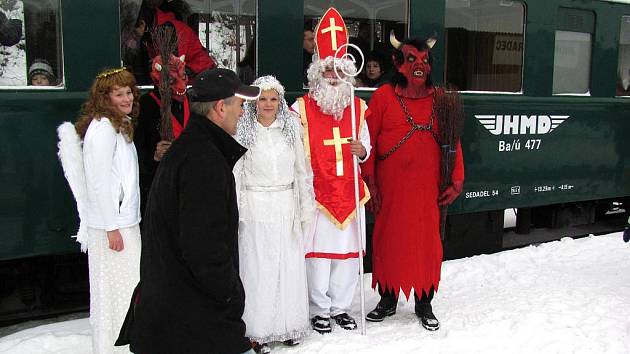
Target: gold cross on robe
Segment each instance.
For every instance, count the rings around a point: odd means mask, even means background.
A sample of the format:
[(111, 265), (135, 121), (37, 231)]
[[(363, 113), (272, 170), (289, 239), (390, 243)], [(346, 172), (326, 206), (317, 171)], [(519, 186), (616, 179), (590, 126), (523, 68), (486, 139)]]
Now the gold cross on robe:
[(333, 50), (337, 51), (336, 50), (338, 49), (337, 44), (336, 31), (342, 31), (343, 33), (343, 27), (335, 25), (335, 19), (330, 17), (329, 22), (330, 26), (322, 30), (321, 31), (322, 34), (329, 32), (331, 32), (332, 51)]
[(326, 146), (330, 146), (334, 145), (335, 149), (336, 161), (336, 176), (343, 176), (344, 174), (342, 147), (343, 144), (349, 144), (350, 137), (342, 138), (340, 136), (340, 131), (339, 127), (333, 127), (333, 139), (325, 139), (323, 143)]

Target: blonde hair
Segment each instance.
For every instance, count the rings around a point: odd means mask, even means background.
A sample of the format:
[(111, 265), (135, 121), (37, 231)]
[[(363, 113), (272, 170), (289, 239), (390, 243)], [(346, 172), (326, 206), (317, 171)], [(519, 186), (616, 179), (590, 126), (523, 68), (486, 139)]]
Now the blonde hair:
[[(133, 74), (123, 68), (118, 69), (108, 69), (98, 74), (89, 91), (88, 99), (83, 104), (78, 118), (74, 125), (79, 136), (83, 139), (90, 124), (93, 119), (100, 120), (102, 116), (109, 118), (115, 130), (124, 134), (129, 141), (133, 141), (134, 126), (133, 122), (139, 111), (139, 94)], [(112, 106), (109, 94), (113, 91), (115, 87), (129, 87), (132, 91), (134, 98), (132, 110), (130, 114), (131, 120), (127, 119), (125, 114), (118, 111)]]

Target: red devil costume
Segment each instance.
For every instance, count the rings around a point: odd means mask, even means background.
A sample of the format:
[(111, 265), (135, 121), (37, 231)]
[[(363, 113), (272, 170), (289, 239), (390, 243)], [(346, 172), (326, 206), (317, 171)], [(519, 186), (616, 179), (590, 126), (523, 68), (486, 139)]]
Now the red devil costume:
[(177, 51), (179, 55), (185, 55), (186, 59), (186, 65), (192, 72), (191, 77), (204, 70), (214, 68), (216, 64), (213, 59), (209, 56), (208, 52), (202, 45), (196, 33), (186, 24), (176, 19), (175, 14), (168, 12), (163, 12), (159, 9), (155, 9), (156, 23), (159, 26), (170, 22), (174, 27), (177, 34), (178, 42), (178, 46)]
[(148, 65), (159, 52), (153, 42), (153, 32), (160, 26), (167, 25), (173, 27), (178, 42), (174, 54), (178, 56), (184, 55), (186, 59), (187, 74), (192, 78), (197, 74), (204, 70), (216, 67), (216, 63), (201, 43), (196, 32), (187, 24), (183, 22), (182, 13), (176, 9), (181, 6), (181, 1), (154, 1), (144, 0), (141, 4), (136, 24), (136, 30), (144, 27), (144, 33), (140, 39), (140, 46), (135, 45), (135, 40), (132, 47), (128, 49), (124, 59), (125, 65), (133, 67), (133, 71), (139, 84), (150, 84), (149, 73)]
[(151, 77), (155, 85), (154, 89), (140, 97), (140, 113), (138, 117), (138, 125), (135, 131), (134, 140), (138, 154), (141, 200), (141, 210), (143, 214), (149, 190), (159, 162), (163, 154), (161, 150), (171, 145), (169, 140), (161, 137), (161, 97), (158, 89), (162, 70), (168, 70), (170, 81), (171, 96), (170, 111), (172, 132), (175, 139), (179, 136), (186, 125), (190, 116), (189, 103), (186, 92), (187, 77), (185, 71), (185, 56), (177, 57), (172, 54), (167, 64), (163, 63), (162, 57), (158, 55), (153, 60)]
[[(347, 313), (350, 309), (358, 279), (359, 244), (357, 218), (364, 224), (364, 205), (369, 198), (368, 190), (359, 173), (359, 197), (361, 206), (358, 211), (355, 203), (353, 169), (353, 153), (361, 159), (367, 159), (370, 149), (369, 134), (365, 118), (369, 115), (366, 103), (361, 99), (352, 97), (349, 83), (344, 82), (337, 77), (333, 68), (342, 68), (344, 72), (352, 75), (356, 73), (356, 68), (350, 60), (342, 58), (346, 51), (344, 46), (348, 41), (348, 32), (339, 11), (329, 7), (316, 28), (316, 50), (319, 58), (312, 62), (308, 70), (310, 92), (298, 99), (292, 108), (300, 114), (304, 131), (304, 141), (305, 151), (313, 170), (313, 180), (317, 210), (315, 221), (305, 233), (306, 268), (309, 291), (309, 306), (312, 326), (319, 333), (331, 332), (330, 321), (331, 316), (344, 329), (356, 329), (356, 323)], [(351, 103), (354, 99), (357, 142), (351, 142), (352, 130)], [(339, 74), (343, 79), (352, 81), (351, 77)]]
[(432, 313), (430, 301), (439, 283), (443, 253), (439, 227), (440, 215), (438, 204), (450, 204), (461, 191), (464, 178), (463, 160), (460, 144), (456, 149), (452, 183), (442, 194), (439, 189), (441, 157), (440, 145), (437, 141), (440, 119), (437, 115), (436, 104), (444, 94), (444, 90), (433, 87), (430, 80), (431, 62), (430, 49), (436, 40), (417, 40), (409, 39), (400, 44), (392, 34), (390, 39), (396, 50), (393, 58), (398, 71), (392, 82), (381, 87), (371, 96), (369, 107), (372, 113), (367, 119), (374, 148), (374, 152), (363, 168), (373, 198), (368, 205), (375, 214), (375, 226), (373, 234), (373, 287), (378, 286), (382, 298), (376, 309), (367, 315), (368, 320), (378, 322), (395, 313), (398, 296), (400, 289), (408, 298), (412, 289), (416, 292), (416, 312), (425, 328), (436, 331), (440, 324)]

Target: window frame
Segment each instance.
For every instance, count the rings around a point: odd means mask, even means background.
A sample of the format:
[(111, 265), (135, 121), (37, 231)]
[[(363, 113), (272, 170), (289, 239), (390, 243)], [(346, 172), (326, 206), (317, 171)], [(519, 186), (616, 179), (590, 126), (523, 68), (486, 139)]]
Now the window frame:
[[(619, 17), (620, 21), (619, 41), (618, 44), (618, 54), (619, 54), (620, 49), (621, 45), (621, 36), (622, 32), (621, 32), (624, 21), (627, 22), (629, 27), (630, 27), (630, 14), (624, 14)], [(615, 91), (615, 98), (630, 99), (630, 86), (627, 92), (629, 93), (625, 94), (619, 95)], [(617, 70), (619, 70), (620, 59), (618, 55), (617, 62)], [(630, 44), (627, 45), (630, 47)]]
[[(522, 27), (523, 50), (521, 55), (520, 84), (520, 89), (517, 91), (500, 91), (478, 90), (457, 90), (457, 92), (465, 94), (486, 95), (496, 95), (517, 96), (521, 96), (525, 95), (525, 75), (526, 67), (527, 35), (527, 30), (528, 8), (526, 0), (511, 0), (512, 3), (516, 2), (520, 4), (523, 10)], [(447, 77), (447, 71), (448, 55), (446, 47), (444, 51), (443, 76), (443, 82), (448, 84)], [(446, 15), (447, 9), (445, 0), (444, 5), (445, 16), (444, 19), (443, 28), (445, 34), (447, 29), (446, 24)]]
[[(123, 46), (123, 39), (121, 26), (122, 20), (121, 5), (124, 0), (118, 0), (117, 9), (118, 7), (118, 29), (120, 33), (118, 37), (118, 48), (120, 48), (120, 56), (119, 61), (121, 68), (124, 64), (124, 54), (122, 50)], [(255, 8), (254, 14), (256, 31), (255, 39), (256, 53), (258, 53), (258, 47), (259, 43), (258, 39), (259, 15), (259, 2), (262, 0), (253, 0)], [(138, 89), (148, 91), (154, 88), (154, 84), (146, 84), (142, 85), (137, 85)], [(255, 72), (255, 76), (258, 77), (259, 63), (259, 55), (256, 55)], [(209, 49), (204, 47), (208, 52), (208, 53), (216, 63), (218, 67), (223, 67), (212, 54)], [(192, 83), (189, 78), (186, 88), (190, 88)], [(240, 4), (239, 0), (232, 0), (233, 4)], [(203, 14), (210, 16), (213, 14), (211, 12)], [(242, 45), (247, 47), (246, 43)], [(234, 71), (238, 74), (237, 70), (232, 70)], [(142, 4), (142, 0), (138, 1)], [(187, 0), (183, 1), (187, 3)], [(201, 44), (204, 45), (203, 41)]]
[[(595, 10), (561, 6), (559, 6), (557, 10), (555, 27), (553, 31), (554, 35), (554, 39), (553, 44), (554, 48), (553, 57), (553, 66), (551, 82), (551, 97), (591, 97), (592, 95), (591, 91), (593, 87), (593, 72), (594, 50), (594, 46), (596, 39), (597, 18), (597, 14)], [(588, 90), (583, 93), (574, 93), (568, 92), (558, 93), (554, 93), (554, 79), (556, 54), (555, 49), (557, 35), (559, 31), (566, 32), (585, 33), (590, 35), (590, 43), (588, 72), (589, 76), (588, 81)], [(586, 27), (592, 27), (590, 32), (579, 31), (578, 28), (571, 27), (570, 24), (560, 22), (562, 19), (560, 15), (563, 11), (567, 13), (580, 13), (592, 15), (592, 24)]]
[[(405, 7), (405, 12), (403, 16), (405, 23), (405, 35), (407, 39), (410, 35), (411, 27), (411, 2), (415, 0), (401, 0)], [(369, 93), (370, 94), (377, 90), (380, 87), (360, 87), (354, 86), (354, 91), (360, 93), (365, 94)], [(365, 69), (365, 58), (368, 53), (363, 53), (363, 66), (360, 71), (357, 72), (357, 78), (361, 73), (361, 71)], [(301, 86), (301, 90), (308, 92), (309, 88), (306, 83), (301, 82), (299, 85)], [(384, 37), (388, 39), (384, 41), (385, 45), (389, 44), (389, 34), (384, 34)], [(306, 20), (306, 14), (304, 9), (302, 12), (302, 18)], [(344, 0), (351, 4), (357, 5), (353, 0), (349, 0)], [(371, 21), (375, 21), (378, 19), (372, 18), (368, 18), (364, 20)], [(304, 2), (307, 0), (301, 0), (304, 8)], [(392, 67), (395, 71), (395, 67), (392, 62)], [(322, 12), (318, 18), (320, 18), (324, 13)], [(372, 37), (375, 38), (373, 31), (372, 33)], [(342, 12), (342, 16), (344, 15)]]
[[(58, 28), (57, 45), (58, 46), (57, 51), (60, 59), (61, 69), (60, 71), (58, 67), (56, 71), (57, 76), (61, 71), (61, 75), (57, 77), (58, 85), (50, 86), (36, 86), (28, 84), (28, 66), (27, 69), (27, 85), (0, 85), (0, 92), (5, 92), (10, 90), (24, 92), (38, 92), (63, 91), (67, 91), (66, 79), (64, 43), (63, 18), (63, 8), (61, 0), (56, 0), (57, 7), (56, 26)], [(22, 35), (24, 39), (24, 43), (26, 43), (26, 34), (24, 31)], [(25, 20), (22, 20), (23, 31), (25, 27)]]

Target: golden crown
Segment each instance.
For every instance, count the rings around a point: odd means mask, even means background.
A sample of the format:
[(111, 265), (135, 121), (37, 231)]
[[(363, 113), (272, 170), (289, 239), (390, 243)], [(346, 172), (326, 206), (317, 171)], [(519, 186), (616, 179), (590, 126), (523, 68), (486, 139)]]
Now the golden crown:
[(102, 72), (97, 75), (96, 78), (99, 79), (105, 78), (110, 76), (121, 72), (127, 69), (124, 67), (119, 68), (109, 69)]

